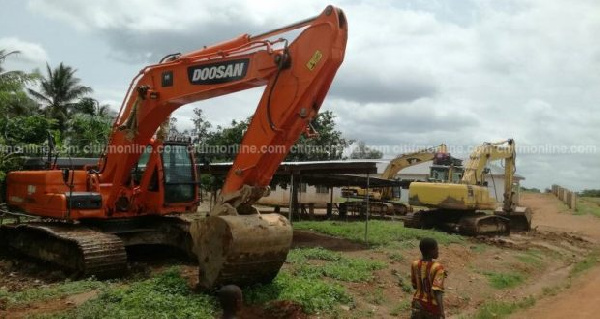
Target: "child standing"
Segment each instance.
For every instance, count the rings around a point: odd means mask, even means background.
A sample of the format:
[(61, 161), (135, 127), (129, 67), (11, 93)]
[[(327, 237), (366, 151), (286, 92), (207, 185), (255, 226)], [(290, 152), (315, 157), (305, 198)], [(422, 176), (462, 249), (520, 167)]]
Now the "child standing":
[(420, 242), (420, 249), (422, 258), (413, 262), (411, 268), (411, 279), (413, 288), (416, 290), (413, 298), (411, 319), (422, 319), (445, 318), (443, 301), (444, 281), (446, 274), (442, 266), (439, 262), (433, 261), (439, 257), (438, 245), (434, 238), (423, 238)]

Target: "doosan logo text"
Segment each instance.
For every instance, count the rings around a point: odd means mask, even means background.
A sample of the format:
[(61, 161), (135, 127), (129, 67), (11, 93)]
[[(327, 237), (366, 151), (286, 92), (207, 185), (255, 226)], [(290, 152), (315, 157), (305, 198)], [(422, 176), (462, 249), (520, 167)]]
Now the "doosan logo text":
[(217, 84), (240, 80), (246, 75), (248, 64), (248, 59), (243, 59), (239, 60), (234, 60), (218, 63), (208, 64), (210, 65), (194, 66), (188, 68), (188, 77), (191, 84)]

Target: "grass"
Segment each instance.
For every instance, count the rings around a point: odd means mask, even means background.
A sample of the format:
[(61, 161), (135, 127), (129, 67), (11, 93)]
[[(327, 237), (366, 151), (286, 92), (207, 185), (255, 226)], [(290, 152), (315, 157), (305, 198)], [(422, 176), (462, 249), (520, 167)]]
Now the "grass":
[(514, 288), (524, 282), (524, 278), (521, 274), (512, 272), (508, 273), (486, 272), (484, 274), (488, 279), (491, 286), (496, 289), (503, 289)]
[(186, 280), (182, 278), (177, 268), (171, 268), (155, 277), (142, 281), (133, 283), (124, 287), (104, 287), (97, 298), (87, 301), (79, 307), (54, 317), (65, 318), (207, 318), (214, 317), (217, 308), (215, 299), (211, 295), (195, 293), (190, 289)]
[(390, 315), (395, 316), (397, 316), (401, 314), (402, 313), (407, 313), (410, 311), (411, 307), (411, 301), (407, 299), (408, 300), (403, 300), (390, 310)]
[[(365, 282), (373, 279), (373, 271), (384, 268), (388, 265), (382, 262), (363, 259), (349, 258), (343, 257), (340, 253), (334, 252), (321, 248), (306, 248), (302, 249), (296, 249), (292, 250), (288, 257), (288, 261), (296, 264), (291, 268), (294, 275), (309, 279), (317, 279), (325, 276), (336, 280), (348, 282)], [(312, 264), (308, 260), (314, 260), (327, 261), (326, 263)]]
[(542, 290), (542, 295), (545, 296), (554, 296), (558, 294), (560, 292), (571, 287), (571, 285), (570, 281), (567, 282), (562, 284), (558, 284), (553, 286), (548, 287), (544, 287)]
[[(440, 244), (445, 245), (452, 243), (457, 243), (462, 244), (467, 241), (462, 236), (429, 230), (424, 230), (405, 228), (402, 223), (373, 220), (369, 222), (368, 240), (368, 244), (377, 245), (387, 245), (393, 242), (415, 241), (425, 237), (430, 237), (436, 239)], [(348, 239), (357, 242), (364, 242), (364, 232), (365, 226), (364, 222), (314, 221), (303, 221), (294, 223), (294, 228), (300, 230), (309, 230), (323, 233)]]
[(587, 214), (595, 216), (600, 218), (600, 198), (588, 197), (578, 197), (577, 201), (576, 211), (575, 214), (579, 215), (583, 215)]
[[(185, 278), (181, 277), (179, 268), (174, 267), (154, 277), (144, 280), (117, 284), (92, 280), (67, 282), (40, 289), (32, 289), (19, 292), (10, 292), (0, 289), (0, 298), (6, 302), (7, 308), (18, 306), (26, 306), (36, 301), (52, 300), (91, 290), (100, 290), (98, 296), (73, 309), (58, 314), (45, 314), (46, 317), (59, 318), (213, 318), (219, 308), (215, 299), (212, 295), (192, 291)], [(270, 284), (258, 285), (244, 289), (244, 301), (248, 304), (264, 305), (268, 307), (270, 301), (287, 300), (299, 304), (305, 313), (333, 313), (342, 304), (352, 304), (353, 298), (338, 281), (367, 281), (373, 279), (373, 270), (386, 267), (385, 263), (367, 260), (346, 258), (339, 253), (320, 248), (293, 249), (288, 255), (289, 269), (282, 270)]]
[(534, 297), (530, 296), (520, 301), (514, 302), (499, 302), (493, 301), (484, 303), (479, 309), (477, 313), (474, 316), (474, 318), (479, 319), (494, 319), (503, 318), (508, 316), (518, 310), (526, 309), (534, 305), (536, 301)]
[(353, 298), (347, 293), (343, 287), (335, 283), (329, 283), (323, 280), (292, 275), (286, 272), (280, 272), (273, 282), (265, 285), (258, 285), (249, 289), (244, 291), (245, 302), (252, 304), (261, 304), (276, 300), (288, 300), (293, 301), (302, 306), (304, 312), (311, 314), (321, 311), (330, 311), (334, 309), (336, 305), (351, 303)]
[(317, 247), (315, 248), (302, 248), (290, 250), (289, 254), (288, 252), (287, 262), (296, 263), (300, 263), (309, 260), (339, 261), (343, 257), (340, 253), (325, 249), (321, 247)]
[(6, 306), (9, 308), (17, 306), (25, 306), (35, 302), (39, 302), (49, 300), (62, 298), (67, 296), (92, 290), (104, 288), (109, 284), (91, 279), (88, 280), (76, 281), (65, 281), (64, 283), (56, 284), (43, 288), (34, 288), (16, 292), (9, 292), (5, 289), (0, 290), (0, 299), (6, 300)]
[(571, 270), (571, 276), (574, 276), (579, 274), (597, 265), (600, 260), (600, 251), (598, 250), (594, 250), (589, 254), (582, 260), (576, 263), (572, 269)]
[[(339, 282), (363, 282), (373, 280), (373, 270), (385, 268), (387, 266), (384, 262), (345, 257), (340, 253), (317, 247), (319, 248), (300, 248), (291, 250), (286, 261), (291, 265), (288, 269), (281, 271), (274, 281), (269, 284), (255, 286), (244, 292), (244, 299), (251, 304), (261, 304), (279, 300), (287, 300), (292, 301), (302, 306), (304, 312), (311, 314), (323, 312), (334, 312), (338, 305), (352, 303), (353, 299)], [(330, 279), (324, 281), (324, 276)]]
[(387, 302), (387, 297), (386, 299), (385, 294), (382, 288), (376, 288), (375, 290), (371, 292), (365, 292), (369, 294), (369, 295), (366, 299), (371, 303), (375, 305), (381, 305)]
[(388, 252), (388, 258), (393, 261), (399, 262), (404, 261), (404, 256), (401, 254), (397, 252)]
[(517, 259), (522, 262), (525, 263), (535, 266), (540, 266), (544, 263), (543, 261), (542, 254), (539, 250), (533, 249), (529, 249), (524, 253), (516, 256)]
[(480, 254), (486, 251), (487, 247), (486, 245), (482, 244), (476, 244), (471, 246), (470, 245), (470, 249), (474, 252)]

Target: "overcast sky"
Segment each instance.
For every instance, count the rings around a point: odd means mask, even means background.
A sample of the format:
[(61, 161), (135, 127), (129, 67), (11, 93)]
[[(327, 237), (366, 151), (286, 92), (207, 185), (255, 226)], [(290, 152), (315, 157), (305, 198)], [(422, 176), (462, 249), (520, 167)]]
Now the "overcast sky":
[[(366, 1), (339, 0), (336, 4), (346, 12), (349, 26), (349, 38), (345, 61), (321, 110), (331, 110), (336, 115), (339, 129), (349, 138), (363, 140), (369, 145), (381, 147), (388, 159), (401, 152), (405, 146), (446, 144), (456, 147), (453, 155), (465, 156), (466, 147), (513, 137), (521, 148), (517, 160), (518, 173), (526, 178), (524, 186), (545, 188), (555, 183), (577, 190), (600, 187), (600, 4), (597, 0), (439, 1), (426, 0)], [(114, 0), (4, 0), (0, 13), (0, 48), (21, 50), (22, 54), (7, 61), (7, 67), (29, 70), (63, 62), (78, 69), (77, 74), (85, 84), (94, 88), (94, 98), (118, 108), (131, 80), (142, 67), (169, 53), (188, 51), (245, 33), (256, 33), (319, 14), (328, 3), (323, 1), (145, 0), (118, 1)], [(247, 91), (183, 107), (175, 113), (181, 128), (190, 128), (193, 107), (202, 107), (214, 125), (226, 125), (233, 119), (240, 119), (252, 114), (263, 89)]]

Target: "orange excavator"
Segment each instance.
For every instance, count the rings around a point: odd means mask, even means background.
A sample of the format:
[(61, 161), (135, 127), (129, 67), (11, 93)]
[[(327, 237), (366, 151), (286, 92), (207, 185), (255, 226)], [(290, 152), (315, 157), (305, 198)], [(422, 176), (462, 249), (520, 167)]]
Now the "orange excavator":
[[(11, 172), (7, 178), (7, 203), (12, 211), (38, 217), (36, 221), (3, 225), (0, 229), (0, 244), (42, 260), (55, 263), (87, 275), (109, 277), (121, 275), (127, 266), (126, 247), (144, 244), (159, 244), (177, 248), (199, 259), (200, 285), (206, 289), (230, 283), (243, 285), (270, 281), (276, 276), (291, 246), (292, 230), (289, 221), (279, 214), (261, 214), (251, 205), (269, 192), (268, 186), (274, 172), (302, 133), (310, 133), (310, 123), (315, 117), (344, 58), (347, 39), (347, 20), (342, 10), (329, 5), (320, 15), (254, 36), (246, 34), (190, 53), (169, 55), (156, 64), (144, 68), (133, 80), (112, 130), (107, 147), (97, 166), (81, 170), (57, 169)], [(182, 105), (260, 86), (267, 86), (240, 145), (240, 150), (222, 188), (216, 204), (207, 217), (188, 217), (198, 206), (198, 179), (192, 151), (187, 144), (167, 141), (163, 124)], [(291, 43), (277, 35), (297, 29), (303, 29)]]

